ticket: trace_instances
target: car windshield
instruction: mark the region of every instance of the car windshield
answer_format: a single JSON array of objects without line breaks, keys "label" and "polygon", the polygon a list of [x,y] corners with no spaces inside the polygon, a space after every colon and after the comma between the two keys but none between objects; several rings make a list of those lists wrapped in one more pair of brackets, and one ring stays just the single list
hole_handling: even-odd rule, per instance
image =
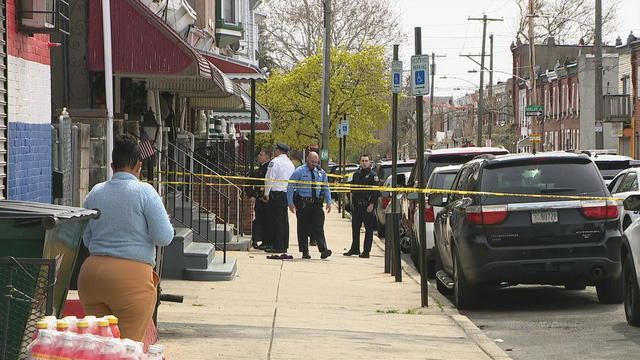
[{"label": "car windshield", "polygon": [[429,183],[428,183],[427,187],[431,189],[451,189],[454,180],[457,173],[435,173],[430,179]]},{"label": "car windshield", "polygon": [[620,172],[630,167],[629,161],[597,161],[595,162],[603,178],[608,180],[612,179]]},{"label": "car windshield", "polygon": [[[596,168],[588,163],[581,164],[575,163],[541,163],[537,162],[529,164],[520,164],[513,166],[488,167],[483,170],[481,181],[481,191],[502,193],[548,195],[571,195],[594,196],[607,196]],[[486,196],[483,203],[488,204],[493,204],[513,202],[527,202],[550,201],[543,198],[519,197]]]},{"label": "car windshield", "polygon": [[[405,172],[409,172],[412,170],[413,164],[397,164],[397,174],[403,173]],[[390,165],[386,165],[382,167],[382,172],[383,172],[380,177],[381,179],[385,179],[391,175],[392,171],[392,166]]]}]

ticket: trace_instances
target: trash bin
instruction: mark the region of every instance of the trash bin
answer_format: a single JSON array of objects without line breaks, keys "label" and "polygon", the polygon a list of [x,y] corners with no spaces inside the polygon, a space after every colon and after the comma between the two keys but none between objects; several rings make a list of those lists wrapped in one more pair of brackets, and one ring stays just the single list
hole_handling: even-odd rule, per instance
[{"label": "trash bin", "polygon": [[69,287],[69,283],[80,244],[83,231],[89,219],[99,217],[99,211],[50,204],[3,200],[0,203],[0,360],[26,359],[25,347],[30,342],[37,321],[44,315],[61,316]]}]

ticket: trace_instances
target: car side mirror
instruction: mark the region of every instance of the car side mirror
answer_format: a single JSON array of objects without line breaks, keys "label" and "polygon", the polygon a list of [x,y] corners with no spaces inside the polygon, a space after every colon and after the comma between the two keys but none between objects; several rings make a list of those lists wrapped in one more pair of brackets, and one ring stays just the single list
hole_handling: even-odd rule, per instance
[{"label": "car side mirror", "polygon": [[637,211],[640,210],[640,195],[629,195],[623,202],[623,206],[625,210]]},{"label": "car side mirror", "polygon": [[407,194],[407,199],[413,201],[415,201],[419,199],[419,194],[416,192],[411,192]]},{"label": "car side mirror", "polygon": [[437,193],[438,194],[430,194],[428,198],[428,204],[432,206],[436,206],[443,207],[446,202],[445,194],[441,194]]},{"label": "car side mirror", "polygon": [[406,184],[406,178],[404,174],[397,174],[396,181],[397,186],[400,187],[404,187]]}]

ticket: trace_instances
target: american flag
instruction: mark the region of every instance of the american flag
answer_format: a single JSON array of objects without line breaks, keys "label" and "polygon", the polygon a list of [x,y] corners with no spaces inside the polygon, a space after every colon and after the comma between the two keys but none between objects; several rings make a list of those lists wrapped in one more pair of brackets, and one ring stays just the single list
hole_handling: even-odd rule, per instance
[{"label": "american flag", "polygon": [[143,129],[140,138],[140,142],[138,145],[140,152],[141,159],[144,160],[154,155],[155,154],[154,141],[151,140],[146,132]]}]

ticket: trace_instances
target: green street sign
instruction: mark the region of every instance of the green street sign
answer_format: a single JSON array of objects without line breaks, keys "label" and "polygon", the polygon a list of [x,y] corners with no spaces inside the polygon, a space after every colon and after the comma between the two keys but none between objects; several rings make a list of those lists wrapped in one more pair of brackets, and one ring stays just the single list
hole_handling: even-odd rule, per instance
[{"label": "green street sign", "polygon": [[328,160],[329,158],[328,154],[328,150],[326,149],[322,149],[321,152],[321,160]]},{"label": "green street sign", "polygon": [[543,106],[541,105],[527,105],[525,108],[525,115],[528,116],[542,116],[543,114]]}]

